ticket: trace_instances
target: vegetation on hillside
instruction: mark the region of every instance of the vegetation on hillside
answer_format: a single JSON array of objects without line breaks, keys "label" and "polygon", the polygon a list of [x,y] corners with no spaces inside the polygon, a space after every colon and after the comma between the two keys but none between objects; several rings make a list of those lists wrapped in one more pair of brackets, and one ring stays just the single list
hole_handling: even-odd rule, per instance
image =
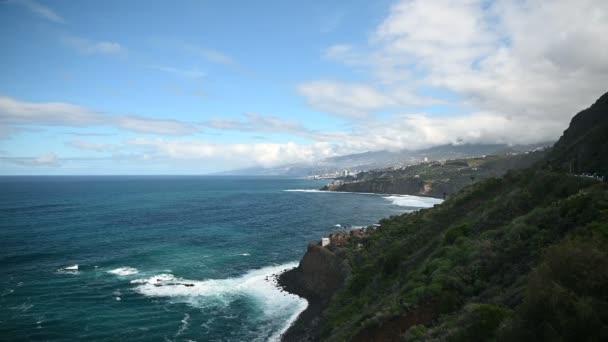
[{"label": "vegetation on hillside", "polygon": [[[593,324],[608,329],[608,243],[608,188],[606,184],[589,179],[542,170],[528,170],[510,173],[502,179],[493,179],[473,185],[436,208],[381,220],[382,228],[366,240],[352,242],[349,255],[352,273],[343,291],[338,294],[328,311],[323,337],[334,341],[377,334],[387,322],[399,321],[391,335],[421,339],[434,338],[467,341],[475,333],[475,340],[494,339],[519,340],[523,337],[546,336],[555,330],[557,334],[566,327],[580,328],[579,324]],[[600,329],[576,336],[601,336],[608,337],[608,331]],[[364,248],[354,248],[361,242]]]},{"label": "vegetation on hillside", "polygon": [[583,111],[574,117],[571,124],[560,139],[554,146],[554,148],[548,159],[550,166],[554,169],[572,173],[581,174],[585,173],[602,176],[608,179],[608,139],[608,121],[607,117],[608,99],[608,92],[601,97],[589,108]]},{"label": "vegetation on hillside", "polygon": [[592,108],[578,114],[548,159],[532,168],[509,172],[501,178],[490,178],[467,187],[437,207],[382,220],[378,231],[363,239],[353,239],[343,251],[352,269],[343,287],[334,297],[324,315],[321,338],[330,341],[445,341],[608,341],[608,184],[597,179],[564,172],[574,159],[581,171],[592,173],[604,172],[608,154],[598,154],[606,145],[608,134],[597,133],[608,121],[608,95],[604,95]]}]

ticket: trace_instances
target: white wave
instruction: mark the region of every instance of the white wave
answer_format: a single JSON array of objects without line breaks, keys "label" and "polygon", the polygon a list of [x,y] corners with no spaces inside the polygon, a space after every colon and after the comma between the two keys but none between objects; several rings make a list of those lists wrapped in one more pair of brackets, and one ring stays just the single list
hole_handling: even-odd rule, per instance
[{"label": "white wave", "polygon": [[[166,297],[192,304],[193,298],[206,299],[216,299],[221,302],[230,302],[235,299],[245,297],[252,299],[264,313],[265,319],[270,321],[285,320],[286,324],[281,330],[273,335],[272,340],[278,341],[281,334],[288,329],[298,316],[308,305],[306,300],[295,295],[287,293],[277,287],[275,276],[298,265],[298,262],[281,265],[267,267],[260,269],[252,270],[239,277],[223,279],[191,280],[180,278],[170,274],[160,274],[146,278],[132,280],[131,284],[136,284],[135,290],[144,296],[153,297]],[[202,302],[210,302],[206,300]]]},{"label": "white wave", "polygon": [[306,309],[308,305],[307,301],[302,299],[302,302],[300,303],[298,308],[292,314],[287,320],[282,328],[278,331],[273,334],[268,340],[268,341],[275,342],[279,342],[281,341],[281,337],[291,326],[297,319],[301,312],[302,312]]},{"label": "white wave", "polygon": [[250,253],[242,253],[239,255],[244,256],[250,256]]},{"label": "white wave", "polygon": [[107,273],[110,273],[115,275],[124,276],[133,275],[139,273],[139,272],[136,268],[128,267],[124,266],[126,267],[122,267],[107,271]]},{"label": "white wave", "polygon": [[436,204],[440,204],[444,201],[441,199],[429,197],[423,197],[407,195],[391,195],[393,196],[382,197],[390,201],[394,204],[399,206],[421,208],[428,208],[432,207]]},{"label": "white wave", "polygon": [[335,224],[334,227],[340,228],[343,226],[340,224]]},{"label": "white wave", "polygon": [[74,264],[76,265],[69,266],[62,268],[65,270],[74,271],[79,269],[79,265],[78,264]]},{"label": "white wave", "polygon": [[382,194],[374,193],[361,192],[339,191],[320,190],[316,189],[288,189],[282,191],[291,192],[300,192],[315,193],[336,194],[343,194],[362,195],[380,195]]},{"label": "white wave", "polygon": [[[77,269],[71,268],[65,267],[67,268],[61,268],[56,270],[57,273],[62,274],[79,275],[80,273],[81,272]],[[76,264],[75,266],[77,266]],[[71,265],[70,267],[72,267]]]}]

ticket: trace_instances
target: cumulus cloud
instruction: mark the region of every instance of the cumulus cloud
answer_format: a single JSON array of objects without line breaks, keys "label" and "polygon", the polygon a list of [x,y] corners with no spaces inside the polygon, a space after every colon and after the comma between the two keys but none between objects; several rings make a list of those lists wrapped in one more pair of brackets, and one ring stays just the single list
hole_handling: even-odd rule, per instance
[{"label": "cumulus cloud", "polygon": [[335,155],[335,150],[330,144],[324,143],[303,144],[289,143],[219,144],[198,140],[179,140],[136,138],[127,142],[132,146],[145,148],[147,153],[152,156],[180,160],[203,160],[207,162],[219,162],[240,165],[254,164],[264,166],[273,166],[286,163],[312,161]]},{"label": "cumulus cloud", "polygon": [[56,102],[38,103],[20,101],[6,96],[0,96],[0,126],[11,127],[18,125],[42,125],[72,127],[82,127],[109,126],[120,129],[142,133],[165,135],[188,135],[201,131],[198,127],[190,123],[167,119],[155,119],[136,116],[120,116],[101,113],[73,104]]},{"label": "cumulus cloud", "polygon": [[471,114],[439,119],[426,114],[412,114],[396,115],[383,120],[375,119],[359,121],[350,132],[325,132],[308,130],[300,124],[280,121],[274,122],[272,117],[250,115],[244,120],[216,120],[205,123],[206,126],[224,130],[237,130],[247,132],[285,132],[310,138],[314,142],[308,143],[255,143],[243,144],[235,143],[221,144],[199,140],[138,138],[129,140],[126,145],[132,148],[141,149],[148,159],[154,160],[165,159],[177,161],[190,161],[240,167],[244,165],[274,166],[298,162],[309,162],[328,157],[373,150],[421,149],[444,144],[479,143],[531,143],[553,139],[552,132],[563,128],[560,124],[551,121],[545,122],[531,122],[529,129],[521,130],[518,121],[483,111]]},{"label": "cumulus cloud", "polygon": [[[428,120],[404,120],[412,131],[405,131],[400,135],[407,136],[429,129],[425,122],[433,122],[434,137],[442,130],[441,136],[462,136],[474,140],[470,127],[476,127],[479,135],[491,140],[493,131],[495,141],[525,142],[535,138],[533,132],[538,132],[537,139],[557,138],[573,114],[587,106],[606,90],[608,75],[608,37],[608,2],[601,0],[512,1],[500,0],[489,2],[482,0],[404,0],[396,3],[385,20],[374,31],[366,45],[337,44],[326,49],[325,57],[364,71],[371,81],[363,84],[317,81],[299,85],[298,89],[312,107],[338,115],[353,114],[360,117],[367,113],[393,107],[407,109],[407,104],[420,102],[416,95],[422,91],[443,102],[447,91],[453,99],[452,103],[470,114],[434,120],[431,114],[424,115]],[[353,96],[353,88],[366,89],[367,96]],[[450,125],[462,119],[469,125]],[[395,95],[398,88],[406,97]],[[432,142],[432,136],[422,136]],[[507,132],[500,125],[511,128]]]},{"label": "cumulus cloud", "polygon": [[388,95],[383,94],[373,87],[363,84],[356,84],[339,82],[333,81],[321,80],[303,83],[298,86],[298,93],[306,98],[310,106],[319,110],[334,113],[342,116],[359,118],[366,116],[368,112],[383,108],[396,106],[397,102]]}]

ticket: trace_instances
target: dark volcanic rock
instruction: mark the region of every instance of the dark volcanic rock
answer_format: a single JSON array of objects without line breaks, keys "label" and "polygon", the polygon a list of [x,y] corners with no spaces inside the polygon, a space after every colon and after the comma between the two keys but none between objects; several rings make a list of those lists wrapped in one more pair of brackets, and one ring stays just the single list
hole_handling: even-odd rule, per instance
[{"label": "dark volcanic rock", "polygon": [[318,341],[321,316],[322,312],[328,305],[333,295],[343,284],[349,272],[348,263],[336,253],[315,243],[310,243],[308,249],[298,267],[281,274],[278,279],[280,286],[289,292],[305,298],[309,304],[307,308],[287,331],[282,336],[282,341]]}]

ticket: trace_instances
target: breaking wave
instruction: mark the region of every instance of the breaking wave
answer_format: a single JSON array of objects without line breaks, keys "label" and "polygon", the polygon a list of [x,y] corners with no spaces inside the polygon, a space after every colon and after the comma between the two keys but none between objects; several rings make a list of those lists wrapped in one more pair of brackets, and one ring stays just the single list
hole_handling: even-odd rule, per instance
[{"label": "breaking wave", "polygon": [[392,196],[382,197],[390,201],[394,204],[399,206],[419,208],[428,208],[432,207],[436,204],[440,204],[444,201],[441,199],[429,197],[423,197],[407,195],[394,195]]},{"label": "breaking wave", "polygon": [[128,267],[121,267],[111,270],[110,270],[106,272],[112,274],[116,275],[123,276],[133,275],[139,273],[139,272],[136,268]]},{"label": "breaking wave", "polygon": [[282,321],[286,324],[273,334],[270,340],[278,340],[280,336],[293,322],[308,305],[307,301],[295,295],[285,292],[278,287],[275,276],[298,265],[295,263],[289,263],[283,265],[273,266],[252,270],[239,277],[222,279],[193,280],[181,278],[169,273],[163,273],[145,278],[135,279],[130,282],[135,285],[134,291],[148,297],[163,297],[170,298],[174,301],[182,302],[197,306],[206,307],[211,301],[218,301],[228,303],[244,298],[252,301],[263,312],[264,320],[269,321]]}]

